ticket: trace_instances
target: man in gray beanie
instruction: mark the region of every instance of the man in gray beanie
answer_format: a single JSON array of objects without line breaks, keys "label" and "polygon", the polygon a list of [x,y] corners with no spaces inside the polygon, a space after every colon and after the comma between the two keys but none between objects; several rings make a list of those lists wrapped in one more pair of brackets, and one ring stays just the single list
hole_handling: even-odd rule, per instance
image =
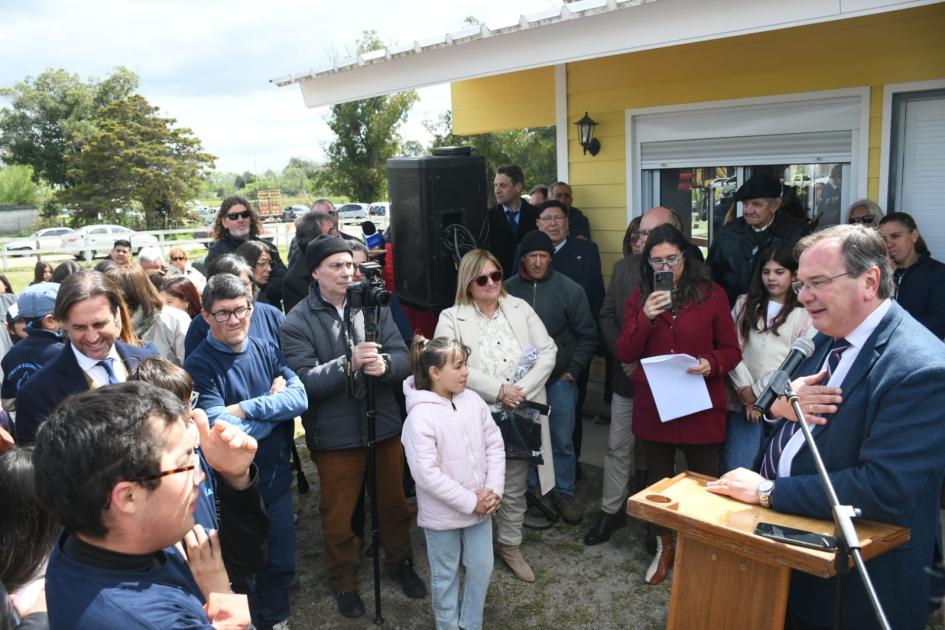
[{"label": "man in gray beanie", "polygon": [[348,618],[360,617],[366,611],[359,594],[360,543],[351,527],[351,520],[367,469],[368,449],[365,391],[367,378],[374,378],[377,470],[377,503],[387,571],[409,598],[424,598],[427,589],[413,569],[409,529],[412,517],[402,486],[404,454],[399,437],[403,421],[394,394],[410,372],[409,353],[387,306],[379,309],[376,341],[365,341],[364,311],[347,303],[347,289],[355,274],[352,250],[343,239],[321,235],[309,243],[304,254],[313,280],[307,297],[288,314],[281,330],[281,346],[289,366],[301,378],[312,404],[302,417],[308,447],[319,473],[321,488],[320,506],[327,570],[340,614]]},{"label": "man in gray beanie", "polygon": [[520,246],[521,256],[519,273],[504,284],[508,293],[527,301],[536,312],[555,342],[558,349],[555,367],[546,384],[547,401],[552,410],[549,416],[555,476],[555,487],[552,493],[552,502],[565,523],[576,524],[582,520],[582,513],[574,499],[575,487],[576,457],[572,437],[576,416],[575,407],[578,391],[576,380],[583,371],[587,369],[598,343],[597,326],[593,317],[583,288],[565,275],[552,270],[553,245],[549,236],[542,231],[532,231],[524,237]]}]

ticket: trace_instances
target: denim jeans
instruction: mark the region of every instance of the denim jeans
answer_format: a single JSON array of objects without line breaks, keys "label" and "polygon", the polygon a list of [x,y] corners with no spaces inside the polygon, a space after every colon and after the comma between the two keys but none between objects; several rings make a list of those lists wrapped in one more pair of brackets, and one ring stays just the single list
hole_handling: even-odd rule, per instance
[{"label": "denim jeans", "polygon": [[575,424],[575,406],[578,394],[578,388],[576,382],[557,379],[546,384],[547,403],[551,409],[549,420],[555,478],[554,492],[573,496],[575,492],[576,457],[572,438]]},{"label": "denim jeans", "polygon": [[[492,543],[492,519],[487,519],[479,524],[460,529],[444,530],[424,529],[427,545],[427,554],[431,572],[431,597],[437,630],[478,630],[482,628],[484,605],[494,563]],[[460,561],[465,569],[465,575],[462,593],[460,597]]]},{"label": "denim jeans", "polygon": [[722,474],[739,467],[743,467],[750,470],[757,470],[760,463],[760,457],[764,440],[766,422],[762,419],[755,424],[748,421],[744,410],[728,412],[726,436],[723,452],[721,470]]}]

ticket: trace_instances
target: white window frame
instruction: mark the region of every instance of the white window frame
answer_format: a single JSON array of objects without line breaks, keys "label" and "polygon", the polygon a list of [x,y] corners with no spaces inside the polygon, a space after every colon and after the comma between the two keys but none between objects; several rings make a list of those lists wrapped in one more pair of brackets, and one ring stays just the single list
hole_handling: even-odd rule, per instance
[{"label": "white window frame", "polygon": [[937,90],[945,89],[945,79],[933,80],[892,84],[886,84],[883,89],[883,97],[880,146],[880,166],[878,199],[874,199],[884,210],[888,210],[891,159],[892,135],[892,113],[894,96],[900,93]]},{"label": "white window frame", "polygon": [[[759,111],[766,106],[796,102],[824,101],[841,98],[857,97],[859,101],[858,128],[853,130],[851,164],[850,168],[853,185],[850,190],[852,198],[865,197],[867,189],[869,136],[870,87],[865,86],[845,89],[712,101],[686,104],[630,109],[625,110],[626,147],[627,221],[642,214],[642,176],[640,144],[634,133],[636,116],[692,111],[721,110],[737,108],[750,113],[753,106],[757,106]],[[785,128],[783,133],[794,133],[796,129]]]}]

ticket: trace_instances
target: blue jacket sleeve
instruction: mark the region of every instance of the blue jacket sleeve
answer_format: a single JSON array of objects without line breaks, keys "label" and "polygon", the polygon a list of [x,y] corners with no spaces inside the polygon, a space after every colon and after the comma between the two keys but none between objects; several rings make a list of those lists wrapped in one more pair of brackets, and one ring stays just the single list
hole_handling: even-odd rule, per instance
[{"label": "blue jacket sleeve", "polygon": [[274,423],[250,419],[238,418],[227,413],[225,399],[208,367],[201,362],[190,361],[186,364],[186,368],[194,383],[194,389],[199,395],[197,406],[205,411],[212,426],[217,420],[221,419],[238,427],[245,432],[258,440],[268,437],[274,427]]},{"label": "blue jacket sleeve", "polygon": [[249,419],[275,422],[290,420],[307,410],[308,401],[305,389],[297,375],[287,366],[285,358],[273,342],[265,346],[269,352],[267,358],[269,365],[269,373],[281,376],[286,380],[286,388],[277,394],[260,396],[240,402],[241,407]]}]

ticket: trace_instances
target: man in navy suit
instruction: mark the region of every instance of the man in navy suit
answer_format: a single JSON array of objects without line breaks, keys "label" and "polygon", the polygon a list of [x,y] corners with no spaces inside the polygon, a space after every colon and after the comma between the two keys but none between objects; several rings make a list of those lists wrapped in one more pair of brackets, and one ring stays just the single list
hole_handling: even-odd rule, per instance
[{"label": "man in navy suit", "polygon": [[539,213],[537,209],[522,198],[524,176],[521,168],[515,164],[497,167],[494,182],[494,193],[497,203],[487,214],[489,229],[487,249],[500,261],[506,279],[516,275],[518,267],[517,246],[528,232],[537,229],[536,222]]},{"label": "man in navy suit", "polygon": [[124,302],[122,295],[98,272],[77,272],[66,277],[60,286],[53,315],[61,322],[68,341],[60,352],[29,379],[18,392],[16,397],[17,413],[15,428],[15,440],[21,444],[33,442],[39,426],[59,403],[69,395],[106,385],[125,381],[141,359],[156,354],[151,350],[129,345],[117,340],[122,328],[120,309]]},{"label": "man in navy suit", "polygon": [[[838,225],[810,235],[799,242],[800,259],[795,290],[818,331],[813,355],[800,367],[798,374],[808,374],[793,383],[822,455],[841,504],[861,509],[863,518],[910,528],[911,540],[867,563],[868,571],[893,628],[924,628],[928,619],[931,581],[928,571],[940,549],[939,492],[945,470],[945,423],[941,417],[945,402],[945,345],[892,300],[893,279],[880,236],[873,230],[859,225]],[[740,468],[707,485],[710,491],[787,513],[830,519],[832,514],[809,450],[786,402],[779,399],[770,412],[778,420],[760,469],[764,475]],[[825,628],[832,625],[835,582],[795,571],[790,581],[789,619],[793,628]],[[878,628],[859,576],[853,571],[846,580],[844,628]]]}]

